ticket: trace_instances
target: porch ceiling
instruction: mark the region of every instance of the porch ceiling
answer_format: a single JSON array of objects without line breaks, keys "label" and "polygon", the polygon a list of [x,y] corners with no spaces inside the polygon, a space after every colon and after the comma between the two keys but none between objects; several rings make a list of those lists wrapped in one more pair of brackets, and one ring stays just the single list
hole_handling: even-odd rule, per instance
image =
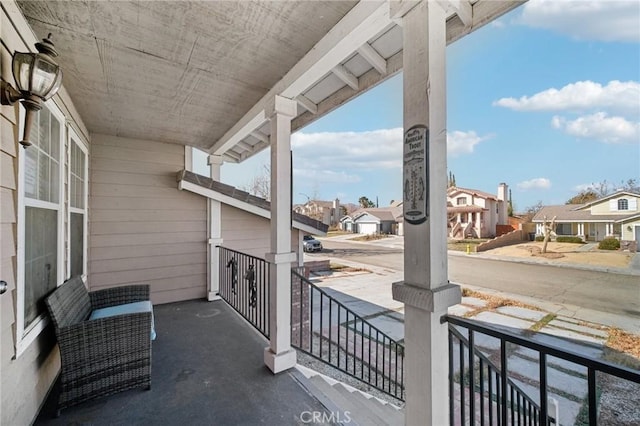
[{"label": "porch ceiling", "polygon": [[[265,1],[175,1],[167,2],[111,1],[87,2],[18,0],[18,5],[39,39],[50,33],[60,55],[58,59],[64,71],[64,83],[90,132],[190,145],[224,157],[226,161],[239,162],[269,146],[268,104],[275,94],[298,100],[298,116],[292,121],[295,131],[398,72],[402,67],[402,30],[392,18],[388,2],[326,1]],[[524,1],[458,0],[441,0],[447,11],[447,41],[451,42],[518,6]]]}]

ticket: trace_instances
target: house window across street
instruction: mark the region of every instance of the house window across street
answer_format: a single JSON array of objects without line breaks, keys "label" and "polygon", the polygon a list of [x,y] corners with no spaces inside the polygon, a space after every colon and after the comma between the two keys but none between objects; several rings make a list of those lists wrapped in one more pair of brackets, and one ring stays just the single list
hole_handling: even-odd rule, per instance
[{"label": "house window across street", "polygon": [[556,234],[559,235],[572,235],[572,227],[570,223],[562,223],[556,225]]},{"label": "house window across street", "polygon": [[619,199],[617,202],[618,206],[618,210],[628,210],[629,208],[628,204],[628,200],[623,198],[624,199]]},{"label": "house window across street", "polygon": [[458,197],[456,200],[457,205],[465,205],[467,204],[467,200],[466,197]]},{"label": "house window across street", "polygon": [[33,145],[21,151],[21,194],[22,202],[20,216],[22,224],[20,230],[24,244],[19,251],[19,271],[17,332],[19,341],[32,331],[36,336],[39,330],[34,330],[42,321],[44,310],[44,297],[59,284],[62,277],[62,213],[63,209],[62,182],[62,161],[64,121],[61,113],[51,104],[47,104],[35,115],[31,137]]}]

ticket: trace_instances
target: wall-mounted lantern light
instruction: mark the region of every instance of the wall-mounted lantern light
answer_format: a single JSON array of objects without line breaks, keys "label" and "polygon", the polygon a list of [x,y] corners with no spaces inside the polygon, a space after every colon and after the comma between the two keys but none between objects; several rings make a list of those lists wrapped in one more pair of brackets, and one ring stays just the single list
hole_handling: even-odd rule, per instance
[{"label": "wall-mounted lantern light", "polygon": [[0,91],[1,105],[12,105],[20,99],[26,110],[23,138],[20,142],[25,148],[30,145],[30,134],[33,118],[33,114],[42,108],[42,102],[46,101],[55,95],[60,87],[62,80],[62,71],[54,59],[58,54],[50,39],[51,33],[47,38],[35,45],[39,53],[27,53],[15,52],[12,61],[12,70],[17,89],[5,81],[1,82]]}]

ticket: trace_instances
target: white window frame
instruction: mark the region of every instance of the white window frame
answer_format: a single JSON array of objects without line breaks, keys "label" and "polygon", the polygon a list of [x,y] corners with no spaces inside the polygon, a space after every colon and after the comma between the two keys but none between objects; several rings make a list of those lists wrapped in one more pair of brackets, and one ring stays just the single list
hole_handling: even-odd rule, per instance
[{"label": "white window frame", "polygon": [[[18,151],[18,185],[17,189],[18,203],[17,231],[18,235],[17,248],[17,295],[16,318],[16,357],[20,356],[38,336],[49,322],[48,316],[43,313],[36,318],[29,327],[25,328],[24,308],[25,296],[25,207],[47,208],[58,211],[57,248],[58,252],[57,261],[57,287],[64,281],[64,213],[65,207],[64,192],[65,140],[66,128],[64,115],[54,102],[50,100],[42,108],[48,108],[51,114],[59,121],[60,127],[59,168],[58,204],[27,198],[24,194],[25,164],[26,152],[22,147]],[[21,139],[23,136],[25,109],[20,104],[19,125]]]},{"label": "white window frame", "polygon": [[[89,177],[88,172],[88,167],[89,159],[88,148],[86,144],[70,126],[67,132],[67,150],[66,154],[67,176],[67,196],[68,208],[66,213],[67,229],[66,242],[67,240],[66,260],[67,258],[65,276],[70,279],[71,267],[71,213],[78,213],[83,214],[83,268],[82,279],[86,283],[87,275],[88,235],[88,181]],[[84,208],[71,207],[71,154],[72,144],[76,144],[85,156],[84,171],[84,186],[83,190],[84,198]]]},{"label": "white window frame", "polygon": [[629,203],[628,199],[624,198],[622,198],[617,200],[617,210],[620,211],[625,211],[629,210]]}]

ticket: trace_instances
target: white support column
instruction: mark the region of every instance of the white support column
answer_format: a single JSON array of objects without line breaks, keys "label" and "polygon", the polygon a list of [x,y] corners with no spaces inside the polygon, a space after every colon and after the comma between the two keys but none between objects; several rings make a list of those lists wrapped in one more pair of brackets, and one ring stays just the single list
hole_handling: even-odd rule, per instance
[{"label": "white support column", "polygon": [[271,121],[271,252],[266,254],[266,259],[270,264],[270,305],[269,310],[270,332],[270,346],[265,348],[264,361],[273,373],[278,373],[296,365],[296,352],[291,347],[291,263],[296,260],[296,254],[291,248],[291,135],[291,120],[296,115],[297,105],[296,101],[275,95],[273,103],[267,111]]},{"label": "white support column", "polygon": [[[403,177],[405,226],[404,281],[393,284],[393,299],[405,302],[405,359],[406,401],[405,424],[410,425],[426,425],[437,426],[449,423],[448,371],[448,338],[447,325],[440,322],[449,307],[461,301],[460,287],[448,283],[447,257],[446,194],[447,181],[446,148],[446,86],[445,75],[446,15],[437,2],[423,1],[402,16],[404,48],[404,172]],[[402,2],[392,3],[392,18],[399,17],[393,9],[402,10]],[[426,140],[421,148],[421,142],[420,129],[426,129]],[[421,221],[420,208],[424,208],[424,220]]]},{"label": "white support column", "polygon": [[[222,245],[223,241],[221,234],[221,202],[216,200],[207,199],[208,223],[208,257],[209,261],[207,270],[209,283],[208,294],[208,301],[220,300],[219,291],[219,282],[220,273],[219,250],[218,246]],[[209,155],[207,163],[210,167],[211,179],[220,181],[220,170],[223,163],[223,156]]]}]

